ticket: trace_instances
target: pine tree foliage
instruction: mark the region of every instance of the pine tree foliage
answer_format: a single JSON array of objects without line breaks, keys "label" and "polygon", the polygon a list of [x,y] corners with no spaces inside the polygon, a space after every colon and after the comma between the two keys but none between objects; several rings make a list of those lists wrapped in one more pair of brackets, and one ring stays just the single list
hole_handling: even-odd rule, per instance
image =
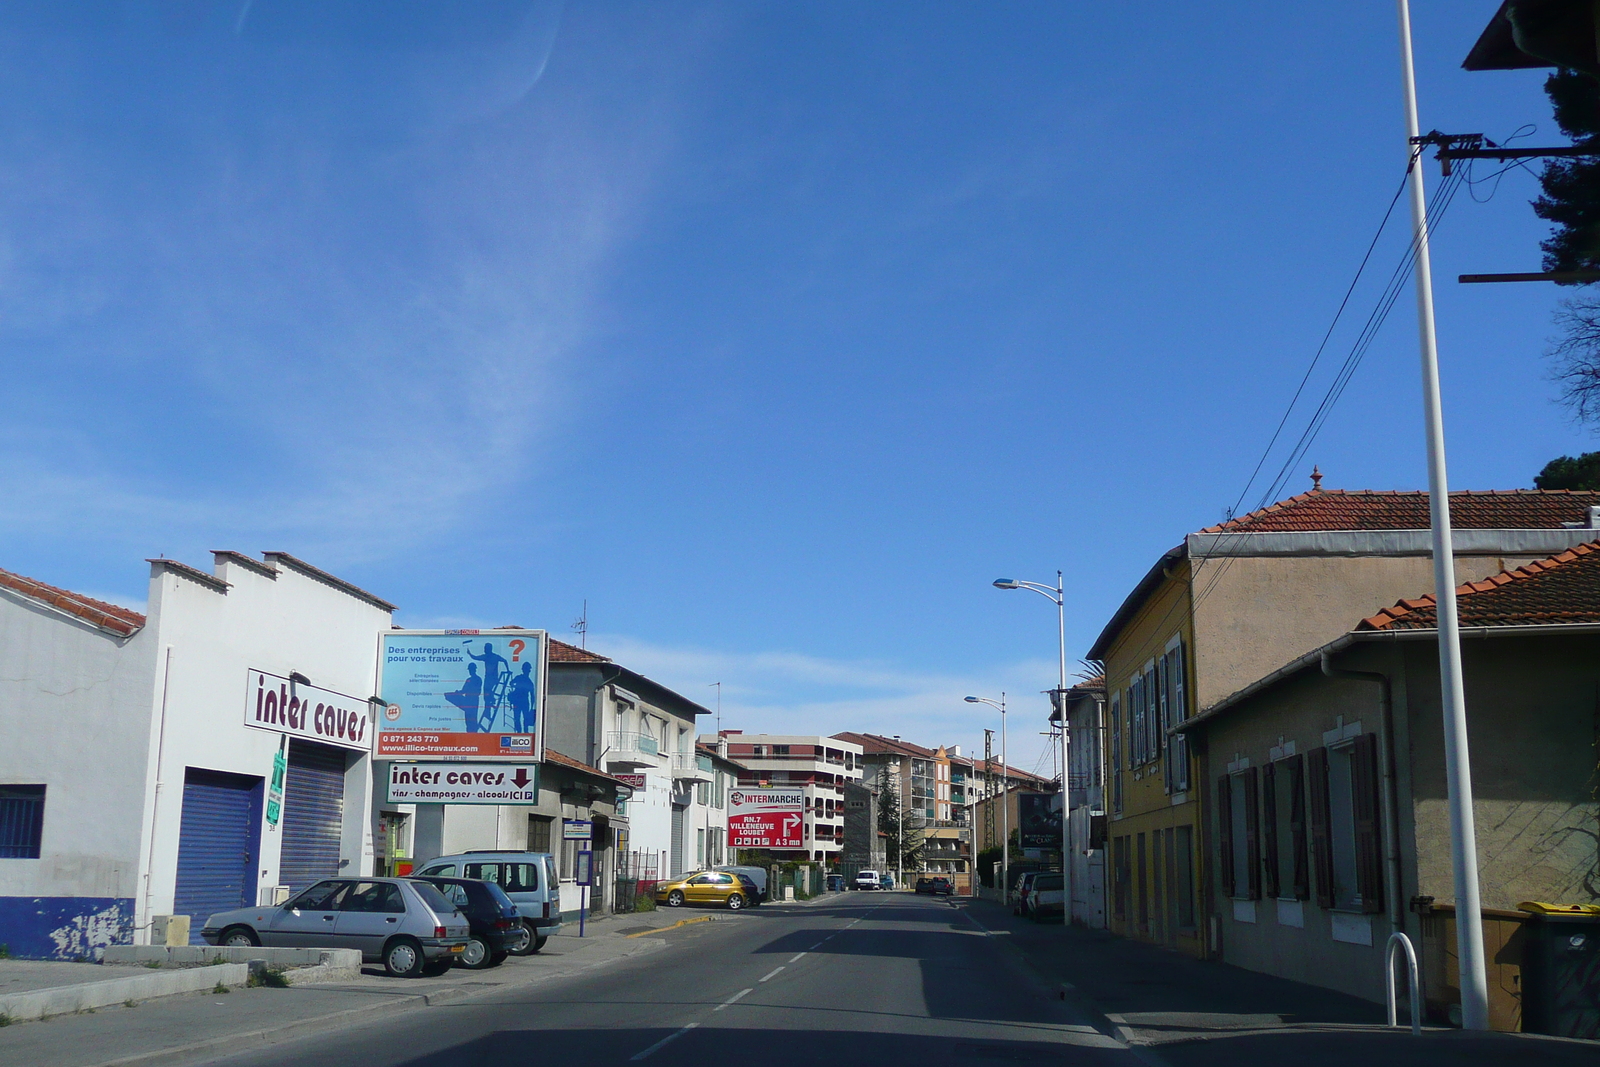
[{"label": "pine tree foliage", "polygon": [[1562,456],[1550,461],[1534,479],[1535,487],[1542,490],[1600,490],[1600,452],[1589,452],[1576,457]]},{"label": "pine tree foliage", "polygon": [[[1541,175],[1542,196],[1533,203],[1536,214],[1554,224],[1554,230],[1542,244],[1546,271],[1600,270],[1600,80],[1572,71],[1560,71],[1548,77],[1545,87],[1561,130],[1577,144],[1594,144],[1596,155],[1550,160]],[[1555,318],[1562,332],[1549,348],[1554,378],[1561,386],[1561,397],[1580,422],[1600,425],[1600,295],[1590,287],[1563,303]]]}]

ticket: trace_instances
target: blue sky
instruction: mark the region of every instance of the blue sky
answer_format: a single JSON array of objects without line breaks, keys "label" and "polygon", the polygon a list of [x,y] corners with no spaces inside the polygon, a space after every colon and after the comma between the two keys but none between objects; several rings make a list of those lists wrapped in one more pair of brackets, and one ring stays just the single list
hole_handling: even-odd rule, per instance
[{"label": "blue sky", "polygon": [[[145,595],[143,557],[165,554],[205,566],[209,548],[288,550],[396,601],[406,626],[522,623],[563,634],[587,598],[593,646],[708,702],[721,679],[725,726],[796,732],[858,728],[975,747],[987,721],[959,696],[1017,694],[1013,762],[1033,766],[1055,651],[1050,604],[988,586],[996,575],[1068,580],[1070,652],[1079,655],[1153,558],[1236,501],[1403,173],[1404,147],[1393,5],[961,3],[291,2],[52,3],[0,10],[0,332],[9,404],[0,432],[0,567],[133,604]],[[1559,292],[1540,286],[1460,287],[1457,273],[1538,269],[1534,179],[1519,169],[1455,201],[1434,244],[1452,481],[1458,488],[1524,487],[1549,457],[1597,447],[1557,406],[1542,355]],[[1333,488],[1417,488],[1424,483],[1413,309],[1409,289],[1287,490],[1300,491],[1315,460]],[[1526,122],[1555,137],[1538,72],[1466,74],[1458,65],[1497,4],[1419,0],[1415,11],[1422,126],[1503,139]],[[1374,257],[1380,283],[1400,255],[1393,230]]]}]

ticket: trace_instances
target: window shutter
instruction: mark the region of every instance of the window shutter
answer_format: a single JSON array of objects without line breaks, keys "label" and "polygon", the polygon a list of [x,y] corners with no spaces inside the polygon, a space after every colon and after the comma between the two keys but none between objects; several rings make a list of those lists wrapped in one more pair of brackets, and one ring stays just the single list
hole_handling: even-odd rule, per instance
[{"label": "window shutter", "polygon": [[1276,766],[1269,762],[1262,770],[1262,817],[1263,893],[1266,897],[1275,899],[1281,895],[1276,794]]},{"label": "window shutter", "polygon": [[1150,745],[1148,755],[1151,760],[1159,759],[1163,746],[1163,737],[1161,729],[1161,695],[1160,670],[1153,668],[1147,676],[1147,692]]},{"label": "window shutter", "polygon": [[1335,900],[1330,829],[1329,777],[1327,748],[1313,749],[1309,754],[1310,830],[1310,850],[1316,878],[1316,901],[1322,908],[1333,908]]},{"label": "window shutter", "polygon": [[1294,899],[1301,900],[1309,899],[1310,889],[1307,856],[1307,830],[1304,773],[1304,757],[1298,754],[1283,762],[1287,773],[1287,787],[1290,792],[1290,839],[1292,871],[1292,888]]},{"label": "window shutter", "polygon": [[1141,678],[1136,677],[1132,682],[1128,692],[1131,741],[1131,752],[1132,766],[1139,767],[1144,763],[1144,717],[1143,686]]},{"label": "window shutter", "polygon": [[1245,808],[1245,841],[1247,880],[1247,895],[1250,900],[1261,899],[1261,872],[1259,830],[1258,769],[1252,766],[1243,773],[1243,801]]},{"label": "window shutter", "polygon": [[1187,694],[1186,690],[1184,645],[1180,642],[1173,650],[1174,727],[1187,720],[1188,716]]},{"label": "window shutter", "polygon": [[1352,755],[1352,803],[1355,827],[1355,847],[1357,871],[1357,885],[1364,913],[1377,913],[1383,910],[1383,843],[1379,815],[1379,784],[1376,735],[1369,733],[1356,737]]},{"label": "window shutter", "polygon": [[1217,780],[1218,812],[1219,869],[1222,880],[1222,896],[1231,898],[1235,893],[1231,810],[1232,806],[1231,785],[1230,776],[1224,775]]}]

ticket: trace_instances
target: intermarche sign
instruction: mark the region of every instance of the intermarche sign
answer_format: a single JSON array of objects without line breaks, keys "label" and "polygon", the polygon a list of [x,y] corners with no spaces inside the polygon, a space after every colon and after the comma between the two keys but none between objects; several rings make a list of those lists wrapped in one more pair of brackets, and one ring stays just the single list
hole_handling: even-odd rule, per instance
[{"label": "intermarche sign", "polygon": [[728,841],[730,847],[796,849],[804,847],[802,837],[804,795],[801,789],[740,789],[729,792]]}]

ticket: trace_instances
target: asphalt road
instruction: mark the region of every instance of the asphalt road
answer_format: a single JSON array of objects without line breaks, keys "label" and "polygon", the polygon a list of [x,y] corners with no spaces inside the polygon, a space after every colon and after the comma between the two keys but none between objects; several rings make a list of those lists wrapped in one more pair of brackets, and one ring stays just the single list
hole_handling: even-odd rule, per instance
[{"label": "asphalt road", "polygon": [[230,1067],[369,1067],[510,1067],[522,1064],[599,1064],[828,1063],[852,1065],[905,1059],[920,1065],[1006,1063],[1134,1064],[1136,1054],[1099,1032],[1051,987],[960,911],[940,900],[903,894],[846,894],[814,906],[767,906],[659,935],[670,942],[665,950],[619,961],[563,984],[499,992],[212,1061]]}]

